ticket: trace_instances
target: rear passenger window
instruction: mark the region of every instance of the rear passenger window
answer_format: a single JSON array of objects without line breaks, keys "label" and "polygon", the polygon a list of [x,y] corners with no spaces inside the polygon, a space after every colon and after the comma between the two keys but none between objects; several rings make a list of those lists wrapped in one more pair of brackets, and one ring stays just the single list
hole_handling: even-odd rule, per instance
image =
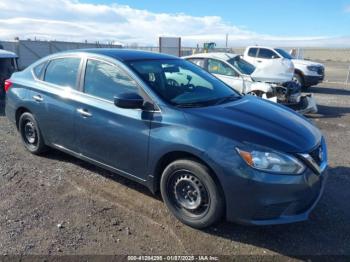
[{"label": "rear passenger window", "polygon": [[259,58],[270,59],[278,58],[277,54],[271,50],[262,48],[262,49],[259,50],[258,56]]},{"label": "rear passenger window", "polygon": [[35,67],[34,67],[33,71],[35,76],[37,77],[35,78],[42,79],[42,76],[43,72],[46,62],[45,62],[43,63],[42,63],[38,65]]},{"label": "rear passenger window", "polygon": [[257,51],[259,49],[255,48],[250,48],[248,52],[248,56],[255,57],[256,57]]},{"label": "rear passenger window", "polygon": [[76,88],[78,72],[80,63],[80,58],[74,58],[68,57],[70,58],[61,58],[50,61],[47,67],[44,80],[47,82],[65,87]]},{"label": "rear passenger window", "polygon": [[208,71],[213,74],[217,74],[229,76],[238,76],[238,74],[229,66],[221,61],[214,59],[208,59]]},{"label": "rear passenger window", "polygon": [[201,68],[205,68],[205,66],[204,59],[198,58],[191,58],[187,60],[197,65],[198,66],[203,67]]},{"label": "rear passenger window", "polygon": [[94,60],[88,60],[85,75],[84,92],[91,95],[108,100],[113,101],[114,97],[122,93],[131,92],[138,92],[138,88],[137,83],[118,67],[105,62]]}]

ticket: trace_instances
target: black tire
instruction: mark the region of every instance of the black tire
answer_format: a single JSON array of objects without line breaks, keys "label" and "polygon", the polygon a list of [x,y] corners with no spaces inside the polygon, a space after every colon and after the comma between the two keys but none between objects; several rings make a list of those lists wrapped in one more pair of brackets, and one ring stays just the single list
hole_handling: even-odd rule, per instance
[{"label": "black tire", "polygon": [[293,79],[293,81],[300,85],[301,89],[305,90],[307,89],[307,85],[306,87],[305,84],[303,76],[299,73],[295,73]]},{"label": "black tire", "polygon": [[162,175],[160,185],[161,194],[164,202],[173,215],[183,223],[192,227],[200,229],[208,227],[220,221],[224,213],[225,202],[220,188],[216,183],[210,174],[211,172],[206,166],[196,161],[189,159],[181,159],[173,162],[167,166]]},{"label": "black tire", "polygon": [[22,141],[26,149],[33,154],[37,155],[41,154],[47,150],[47,146],[45,144],[39,127],[37,122],[35,118],[31,113],[27,112],[25,112],[20,116],[18,124],[19,128],[20,136],[21,134]]}]

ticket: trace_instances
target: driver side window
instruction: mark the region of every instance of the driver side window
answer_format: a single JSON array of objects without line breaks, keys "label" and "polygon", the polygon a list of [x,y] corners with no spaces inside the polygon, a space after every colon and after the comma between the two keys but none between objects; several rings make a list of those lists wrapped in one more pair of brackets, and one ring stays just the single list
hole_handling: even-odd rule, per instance
[{"label": "driver side window", "polygon": [[106,100],[113,101],[114,97],[121,93],[132,92],[138,92],[138,86],[136,82],[117,66],[101,61],[88,59],[85,74],[84,91],[86,93]]},{"label": "driver side window", "polygon": [[216,74],[228,76],[232,76],[237,77],[238,75],[232,68],[223,62],[215,59],[208,59],[208,71],[213,74]]},{"label": "driver side window", "polygon": [[262,48],[259,49],[258,58],[269,59],[274,59],[278,58],[278,55],[273,51],[268,49]]}]

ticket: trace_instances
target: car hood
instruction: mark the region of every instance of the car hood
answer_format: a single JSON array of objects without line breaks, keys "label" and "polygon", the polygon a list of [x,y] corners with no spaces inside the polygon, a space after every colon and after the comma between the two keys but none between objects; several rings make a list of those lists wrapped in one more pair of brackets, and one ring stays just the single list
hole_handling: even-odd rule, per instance
[{"label": "car hood", "polygon": [[265,63],[257,67],[256,67],[255,71],[251,74],[252,79],[255,81],[267,82],[272,83],[282,83],[287,82],[292,80],[294,73],[294,66],[291,60],[285,59],[275,59],[267,61]]},{"label": "car hood", "polygon": [[298,153],[303,153],[308,152],[315,148],[321,140],[322,134],[310,121],[286,107],[262,99],[247,95],[236,101],[221,105],[202,108],[191,108],[185,110],[185,114],[191,124],[206,130],[213,132],[237,141],[239,143],[247,143],[259,145],[283,152]]},{"label": "car hood", "polygon": [[292,62],[296,65],[300,65],[309,66],[313,65],[314,66],[323,66],[323,64],[311,61],[299,59],[292,59]]}]

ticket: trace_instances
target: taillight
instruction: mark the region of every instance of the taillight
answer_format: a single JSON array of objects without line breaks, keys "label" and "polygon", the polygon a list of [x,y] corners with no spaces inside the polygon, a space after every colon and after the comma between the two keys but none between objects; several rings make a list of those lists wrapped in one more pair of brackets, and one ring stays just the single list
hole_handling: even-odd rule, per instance
[{"label": "taillight", "polygon": [[12,87],[13,83],[9,80],[5,80],[4,89],[6,92]]}]

